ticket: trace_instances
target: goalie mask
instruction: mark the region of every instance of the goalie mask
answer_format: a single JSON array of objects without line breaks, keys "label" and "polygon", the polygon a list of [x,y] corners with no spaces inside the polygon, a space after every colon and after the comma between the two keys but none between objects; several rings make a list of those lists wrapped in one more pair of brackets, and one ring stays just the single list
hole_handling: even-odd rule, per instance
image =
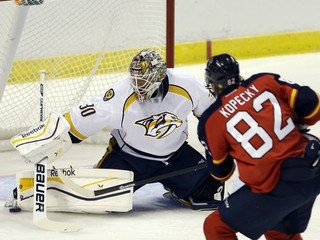
[{"label": "goalie mask", "polygon": [[129,69],[130,79],[130,83],[134,90],[140,102],[143,102],[151,97],[159,87],[166,75],[167,69],[166,63],[162,59],[159,54],[155,51],[150,49],[144,49],[135,56],[133,58],[130,64]]},{"label": "goalie mask", "polygon": [[211,57],[208,61],[205,71],[205,80],[208,88],[212,94],[216,97],[220,96],[224,92],[229,92],[236,88],[241,82],[242,78],[239,74],[239,65],[235,58],[228,54],[222,54]]}]

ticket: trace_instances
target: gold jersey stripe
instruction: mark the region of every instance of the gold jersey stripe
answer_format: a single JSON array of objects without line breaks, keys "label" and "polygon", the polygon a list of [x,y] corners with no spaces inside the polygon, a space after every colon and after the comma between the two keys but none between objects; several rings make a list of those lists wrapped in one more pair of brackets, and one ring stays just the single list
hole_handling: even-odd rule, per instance
[{"label": "gold jersey stripe", "polygon": [[66,120],[67,120],[70,125],[70,132],[76,137],[80,140],[83,140],[87,138],[88,137],[84,135],[79,132],[74,125],[72,120],[70,112],[69,112],[64,115],[64,116]]}]

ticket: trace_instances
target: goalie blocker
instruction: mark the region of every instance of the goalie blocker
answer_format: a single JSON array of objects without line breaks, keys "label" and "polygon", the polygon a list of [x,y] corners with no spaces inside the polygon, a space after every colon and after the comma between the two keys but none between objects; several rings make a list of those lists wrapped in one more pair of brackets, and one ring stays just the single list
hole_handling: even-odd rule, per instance
[{"label": "goalie blocker", "polygon": [[[70,168],[56,169],[49,169],[47,173],[48,178],[47,187],[47,211],[56,212],[66,212],[89,213],[101,214],[109,212],[127,212],[132,209],[133,187],[116,191],[103,195],[89,198],[81,195],[73,190],[68,184],[63,182],[59,175],[62,174],[75,183],[87,189],[94,190],[98,190],[133,181],[133,172],[124,170],[102,169],[90,169],[82,168],[76,169],[70,166]],[[21,208],[24,211],[33,211],[34,182],[33,171],[24,171],[16,174],[17,181],[18,185],[17,190],[17,206]]]}]

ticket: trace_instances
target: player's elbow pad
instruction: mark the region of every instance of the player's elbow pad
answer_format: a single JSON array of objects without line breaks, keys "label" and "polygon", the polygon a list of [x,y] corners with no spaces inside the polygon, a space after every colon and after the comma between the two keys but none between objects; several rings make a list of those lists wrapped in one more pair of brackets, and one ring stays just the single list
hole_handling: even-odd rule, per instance
[{"label": "player's elbow pad", "polygon": [[225,181],[231,177],[235,169],[235,166],[233,157],[229,155],[227,155],[225,159],[221,162],[219,164],[215,164],[214,161],[210,168],[211,175],[215,178],[221,181]]}]

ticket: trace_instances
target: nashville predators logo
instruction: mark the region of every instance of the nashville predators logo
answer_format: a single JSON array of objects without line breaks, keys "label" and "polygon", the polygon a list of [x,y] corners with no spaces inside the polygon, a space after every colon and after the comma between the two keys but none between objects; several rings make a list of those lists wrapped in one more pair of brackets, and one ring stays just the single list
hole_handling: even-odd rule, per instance
[{"label": "nashville predators logo", "polygon": [[165,137],[172,133],[174,130],[182,125],[183,121],[179,119],[176,115],[166,112],[164,112],[159,114],[150,116],[150,117],[134,122],[145,127],[146,131],[145,135],[148,136],[154,137],[158,139],[164,138]]},{"label": "nashville predators logo", "polygon": [[141,70],[142,74],[145,74],[147,71],[150,65],[150,63],[146,61],[142,61],[141,63],[140,61]]},{"label": "nashville predators logo", "polygon": [[114,97],[115,94],[113,89],[112,88],[108,90],[105,94],[103,98],[104,101],[107,101]]}]

